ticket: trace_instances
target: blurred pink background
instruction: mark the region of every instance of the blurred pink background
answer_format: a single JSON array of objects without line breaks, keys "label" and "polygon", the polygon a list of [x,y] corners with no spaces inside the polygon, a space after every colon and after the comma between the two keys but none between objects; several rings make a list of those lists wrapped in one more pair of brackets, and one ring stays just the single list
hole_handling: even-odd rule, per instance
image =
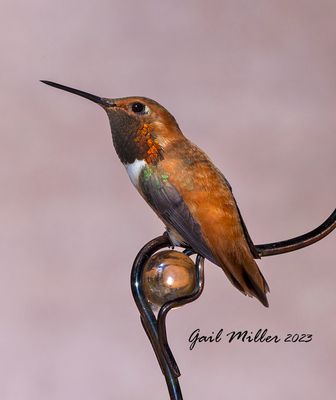
[{"label": "blurred pink background", "polygon": [[[307,232],[321,223],[335,207],[336,133],[336,3],[332,1],[121,1],[60,0],[56,2],[3,0],[0,6],[1,54],[0,237],[0,400],[169,399],[165,383],[142,327],[129,289],[129,276],[133,258],[144,243],[163,232],[163,226],[133,188],[113,149],[107,118],[93,103],[38,83],[39,79],[48,79],[107,97],[142,95],[158,100],[174,114],[185,134],[207,152],[229,180],[253,240],[260,243],[284,239]],[[206,288],[200,300],[171,314],[168,319],[169,338],[182,372],[181,384],[185,399],[332,399],[336,392],[336,296],[335,234],[299,252],[263,259],[259,264],[271,288],[269,309],[235,291],[220,269],[206,262]],[[312,343],[260,344],[236,343],[202,344],[189,352],[188,336],[196,328],[209,335],[212,331],[267,328],[271,334],[313,333]]]}]

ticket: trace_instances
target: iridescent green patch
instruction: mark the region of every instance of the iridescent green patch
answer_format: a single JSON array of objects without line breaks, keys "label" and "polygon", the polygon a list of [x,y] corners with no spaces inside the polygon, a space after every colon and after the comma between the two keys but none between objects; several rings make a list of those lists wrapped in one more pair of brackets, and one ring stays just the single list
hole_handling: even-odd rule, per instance
[{"label": "iridescent green patch", "polygon": [[169,174],[165,173],[161,175],[162,180],[164,181],[168,181],[169,177]]},{"label": "iridescent green patch", "polygon": [[151,177],[153,173],[152,168],[151,168],[147,166],[146,166],[143,171],[143,176],[145,180],[147,180]]}]

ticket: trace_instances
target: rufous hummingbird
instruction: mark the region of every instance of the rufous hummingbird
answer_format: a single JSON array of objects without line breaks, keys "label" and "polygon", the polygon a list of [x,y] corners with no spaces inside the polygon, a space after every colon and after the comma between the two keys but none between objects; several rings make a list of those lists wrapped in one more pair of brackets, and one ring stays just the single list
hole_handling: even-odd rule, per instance
[{"label": "rufous hummingbird", "polygon": [[224,176],[215,166],[204,152],[186,138],[181,131],[175,119],[163,106],[148,98],[143,97],[107,98],[100,97],[49,81],[42,80],[41,82],[86,98],[102,106],[109,118],[114,146],[119,159],[124,165],[132,183],[166,226],[172,244],[188,246],[194,251],[222,268],[231,283],[244,294],[259,299],[264,306],[268,306],[266,293],[270,290],[254,259],[258,257],[235,200],[230,185]]}]

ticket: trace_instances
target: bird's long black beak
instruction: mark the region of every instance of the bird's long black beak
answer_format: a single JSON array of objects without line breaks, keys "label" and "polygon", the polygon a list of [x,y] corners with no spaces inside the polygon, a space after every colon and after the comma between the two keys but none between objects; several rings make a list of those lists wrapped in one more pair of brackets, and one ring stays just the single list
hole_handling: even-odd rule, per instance
[{"label": "bird's long black beak", "polygon": [[107,98],[103,98],[80,90],[69,87],[53,82],[45,80],[41,80],[41,82],[51,86],[80,96],[90,100],[104,107],[111,106],[113,106],[113,101]]}]

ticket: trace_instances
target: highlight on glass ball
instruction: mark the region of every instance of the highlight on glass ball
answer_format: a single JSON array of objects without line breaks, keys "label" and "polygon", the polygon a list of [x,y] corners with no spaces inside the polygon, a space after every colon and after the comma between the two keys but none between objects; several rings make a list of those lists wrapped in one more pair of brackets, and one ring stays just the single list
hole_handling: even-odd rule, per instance
[{"label": "highlight on glass ball", "polygon": [[155,253],[146,263],[142,277],[142,283],[145,295],[148,300],[154,308],[160,307],[169,301],[175,300],[181,297],[192,294],[196,285],[196,276],[195,265],[192,259],[183,253],[173,250],[166,250]]}]

